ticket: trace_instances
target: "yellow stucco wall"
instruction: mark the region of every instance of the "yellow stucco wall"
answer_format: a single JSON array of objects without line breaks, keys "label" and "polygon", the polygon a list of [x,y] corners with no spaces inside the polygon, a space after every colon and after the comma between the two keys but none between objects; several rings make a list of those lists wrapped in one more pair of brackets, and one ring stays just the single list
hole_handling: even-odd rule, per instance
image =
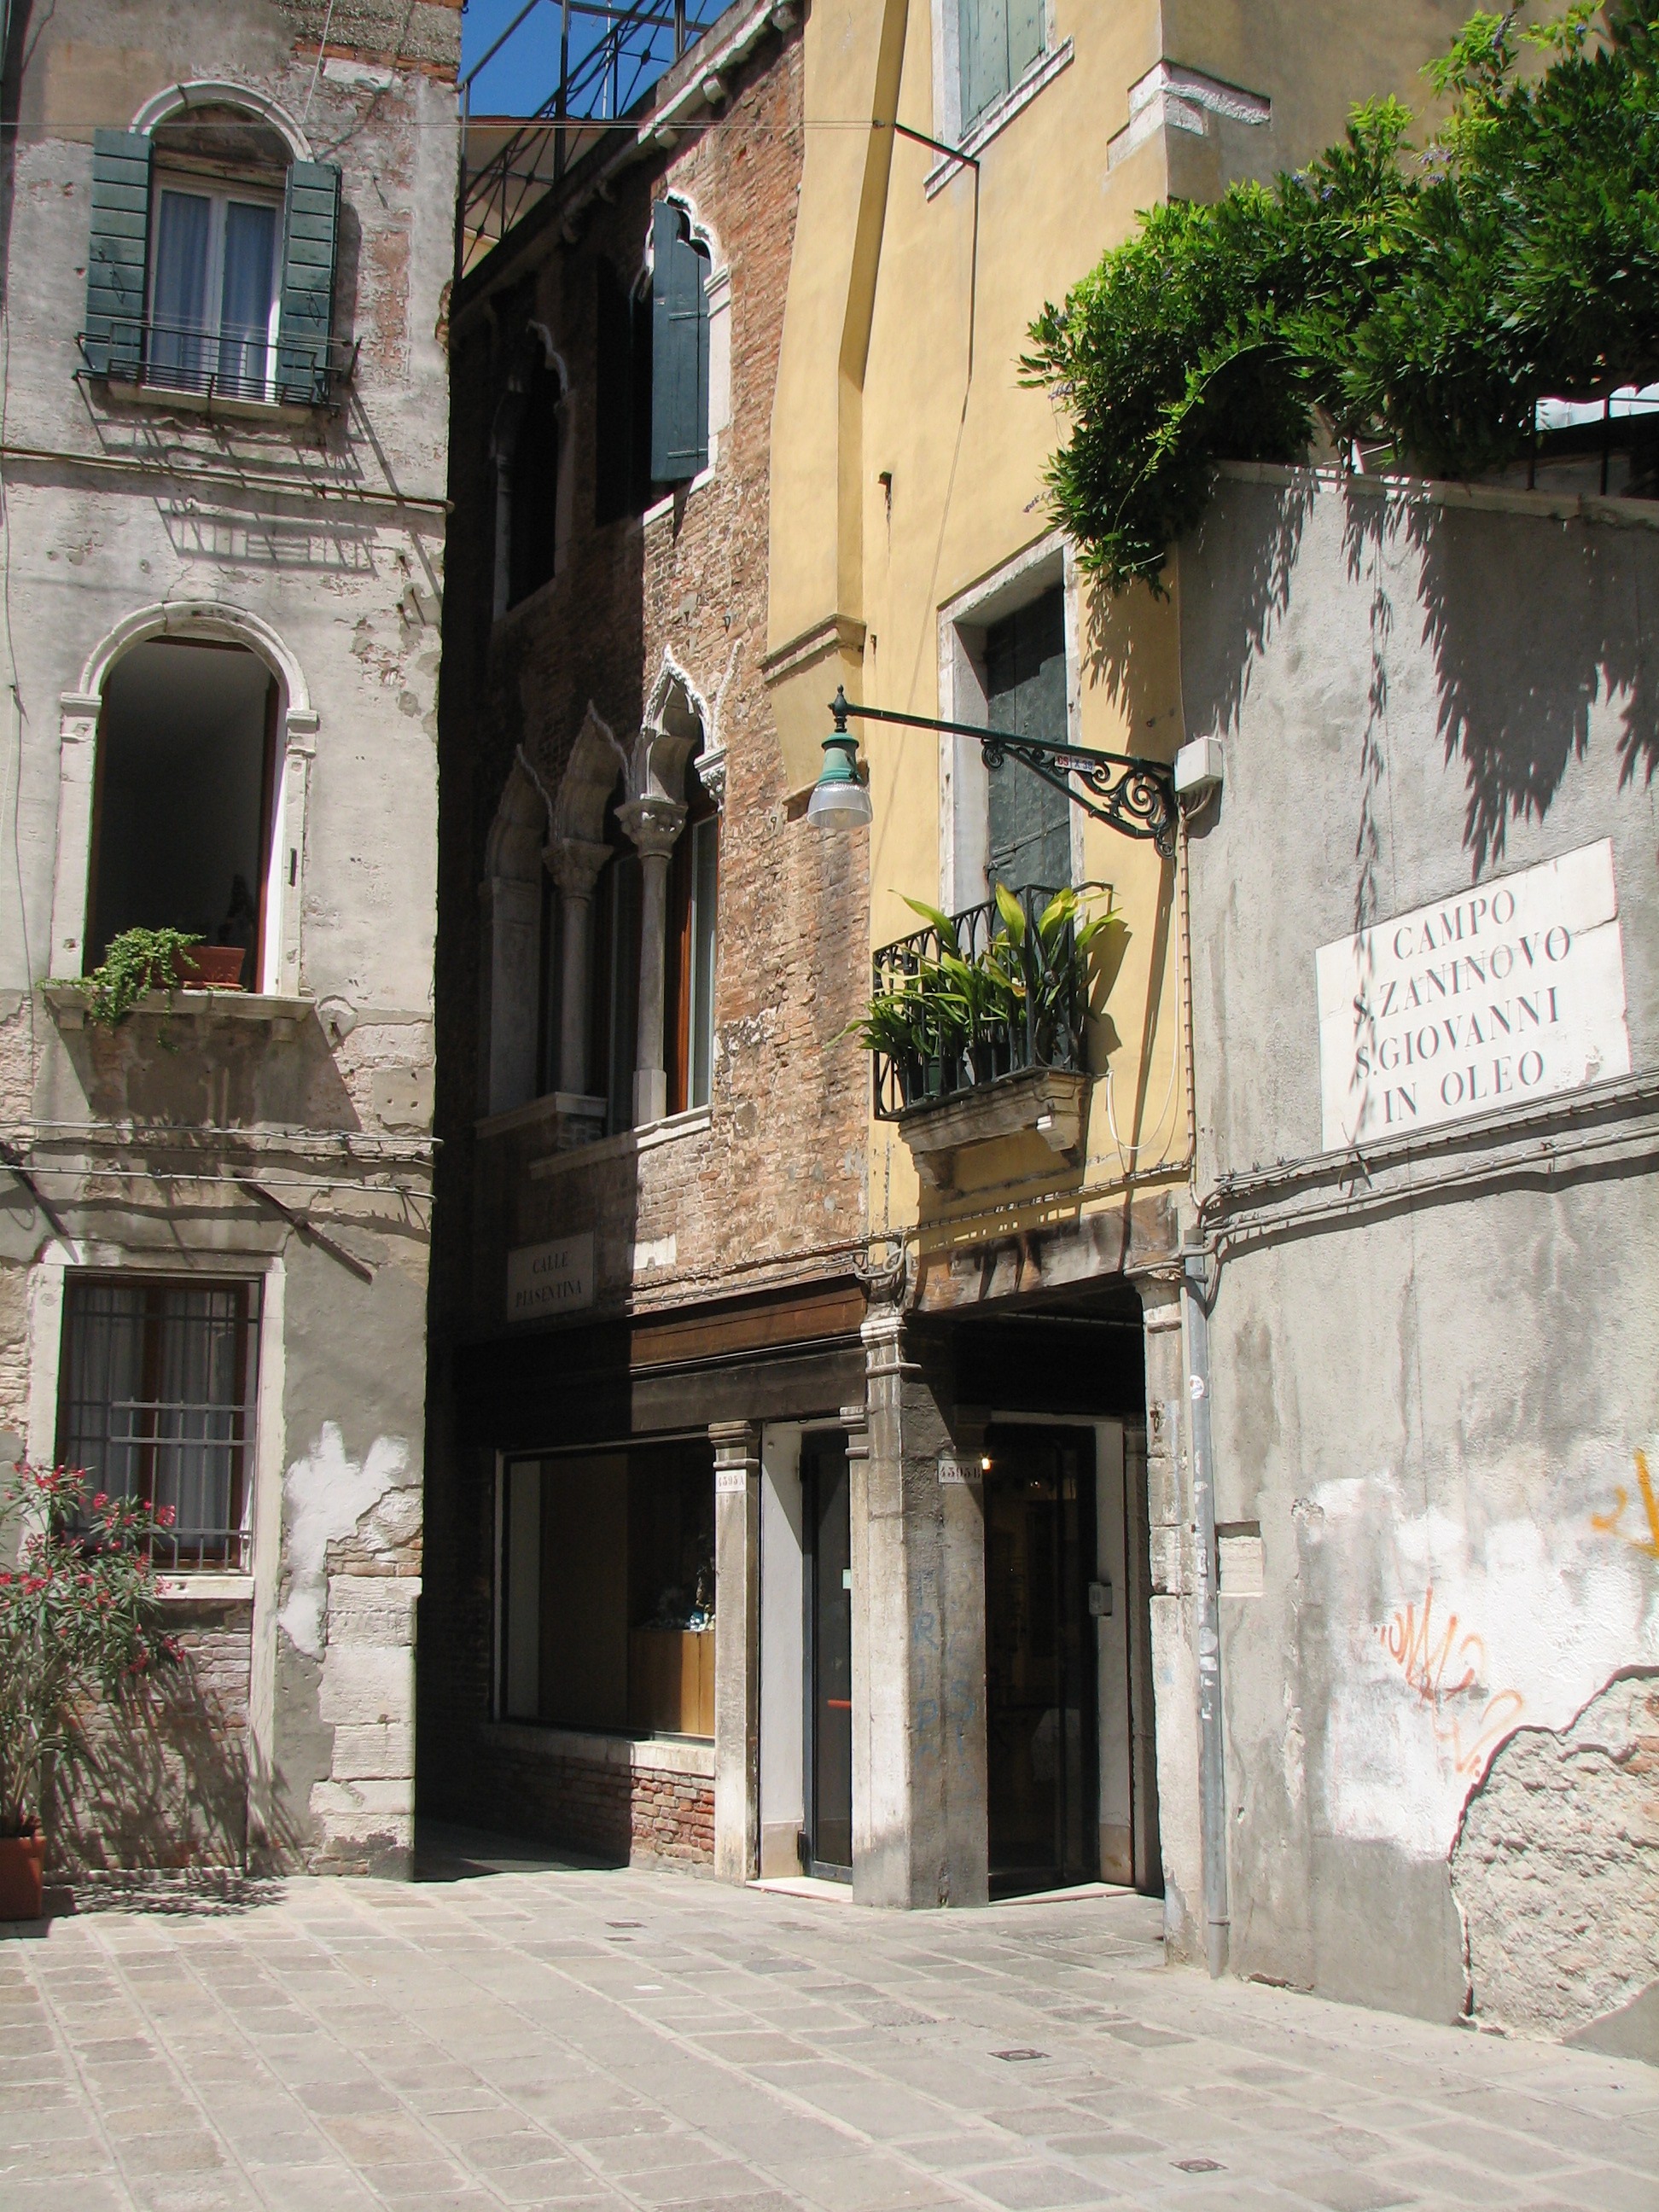
[{"label": "yellow stucco wall", "polygon": [[[941,611],[1051,533],[1042,495],[1043,466],[1066,428],[1046,393],[1021,387],[1018,366],[1032,318],[1133,228],[1137,211],[1170,192],[1207,197],[1233,178],[1296,165],[1339,134],[1351,102],[1390,90],[1422,106],[1427,94],[1417,73],[1462,21],[1464,0],[1328,0],[1310,9],[1285,0],[1052,0],[1048,46],[1070,56],[982,150],[978,173],[962,167],[929,198],[938,155],[880,126],[893,119],[929,137],[943,135],[933,65],[936,11],[955,0],[815,0],[805,27],[806,157],[774,417],[769,638],[772,702],[793,793],[814,781],[836,682],[863,702],[933,715],[952,711],[940,695]],[[978,1148],[959,1159],[957,1188],[920,1203],[926,1242],[974,1241],[996,1225],[1107,1201],[1132,1168],[1183,1173],[1188,1137],[1174,871],[1152,849],[1089,823],[1084,836],[1085,876],[1111,884],[1127,927],[1104,1024],[1094,1039],[1086,1159],[1070,1169],[1033,1136]],[[1170,757],[1185,735],[1179,693],[1178,594],[1105,599],[1085,584],[1073,595],[1081,665],[1073,738],[1086,745]],[[872,790],[872,944],[880,945],[916,926],[903,895],[952,903],[941,876],[939,745],[930,734],[866,724],[860,732]],[[1162,61],[1271,102],[1266,122],[1203,108],[1203,131],[1163,125],[1114,161],[1110,143],[1130,120],[1130,90]],[[908,1148],[890,1126],[871,1125],[872,1227],[915,1224],[920,1195]]]}]

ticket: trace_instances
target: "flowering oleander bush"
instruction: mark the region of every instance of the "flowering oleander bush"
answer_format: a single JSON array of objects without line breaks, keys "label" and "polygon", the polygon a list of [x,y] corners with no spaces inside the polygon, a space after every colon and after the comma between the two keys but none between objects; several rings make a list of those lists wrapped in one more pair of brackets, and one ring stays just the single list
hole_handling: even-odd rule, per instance
[{"label": "flowering oleander bush", "polygon": [[40,1826],[43,1774],[49,1762],[65,1767],[92,1764],[92,1752],[78,1718],[94,1698],[177,1662],[179,1649],[161,1630],[161,1609],[149,1547],[172,1520],[171,1508],[154,1516],[144,1504],[94,1492],[85,1471],[63,1467],[43,1470],[21,1462],[0,1488],[0,1559],[15,1563],[0,1567],[0,1837],[33,1834]]}]

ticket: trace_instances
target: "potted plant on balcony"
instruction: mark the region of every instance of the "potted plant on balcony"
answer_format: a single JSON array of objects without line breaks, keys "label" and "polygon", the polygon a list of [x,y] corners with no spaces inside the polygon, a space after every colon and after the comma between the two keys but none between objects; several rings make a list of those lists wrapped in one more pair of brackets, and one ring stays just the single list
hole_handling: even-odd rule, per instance
[{"label": "potted plant on balcony", "polygon": [[240,990],[246,950],[240,945],[208,945],[199,935],[166,927],[155,929],[133,927],[111,939],[99,967],[71,982],[87,999],[87,1019],[112,1030],[125,1020],[142,995],[149,991],[178,989]]},{"label": "potted plant on balcony", "polygon": [[1088,968],[1090,950],[1106,931],[1118,925],[1121,918],[1109,901],[1097,915],[1085,913],[1085,888],[1067,887],[1057,891],[1038,915],[1029,919],[1018,898],[1000,882],[994,889],[1000,926],[991,947],[1012,997],[1015,1024],[1024,1029],[1030,1065],[1080,1064],[1083,1031],[1088,1012]]},{"label": "potted plant on balcony", "polygon": [[85,1472],[64,1467],[41,1470],[19,1462],[0,1492],[0,1921],[40,1917],[44,1856],[43,1794],[49,1776],[97,1763],[85,1723],[94,1701],[177,1661],[177,1647],[161,1630],[161,1608],[149,1547],[173,1519],[170,1508],[154,1515],[143,1503],[94,1493]]}]

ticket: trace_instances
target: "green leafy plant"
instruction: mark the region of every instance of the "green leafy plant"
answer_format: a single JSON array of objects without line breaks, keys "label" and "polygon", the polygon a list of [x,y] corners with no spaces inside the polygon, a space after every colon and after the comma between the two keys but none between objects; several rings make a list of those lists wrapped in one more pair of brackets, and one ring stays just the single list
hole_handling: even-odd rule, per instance
[{"label": "green leafy plant", "polygon": [[110,939],[101,964],[84,976],[71,981],[86,996],[88,1019],[112,1030],[125,1019],[142,994],[154,989],[173,990],[179,982],[179,957],[203,942],[201,936],[166,927],[156,929],[132,928]]},{"label": "green leafy plant", "polygon": [[154,1515],[143,1503],[94,1492],[85,1472],[64,1467],[41,1470],[19,1462],[0,1489],[0,1556],[16,1563],[0,1571],[0,1836],[32,1835],[39,1831],[44,1772],[50,1763],[64,1770],[94,1762],[82,1720],[91,1702],[177,1662],[177,1647],[161,1630],[161,1607],[149,1548],[171,1522],[170,1509]]},{"label": "green leafy plant", "polygon": [[912,954],[915,965],[896,986],[876,992],[848,1031],[866,1048],[898,1063],[908,1093],[937,1097],[962,1079],[978,1084],[1021,1066],[1048,1063],[1061,1046],[1070,1059],[1078,1056],[1089,1006],[1091,949],[1121,919],[1109,904],[1092,915],[1087,912],[1086,891],[1069,888],[1055,894],[1030,924],[1020,898],[1000,883],[994,891],[995,926],[988,943],[977,952],[964,951],[957,921],[924,901],[905,902],[931,928],[938,951]]},{"label": "green leafy plant", "polygon": [[[1217,459],[1299,461],[1321,427],[1344,456],[1374,445],[1400,465],[1447,477],[1474,477],[1526,455],[1540,397],[1590,399],[1659,378],[1659,0],[1577,1],[1562,16],[1523,30],[1517,9],[1476,15],[1425,75],[1450,107],[1437,137],[1419,155],[1410,143],[1411,113],[1392,99],[1356,107],[1345,139],[1297,173],[1231,187],[1213,205],[1171,203],[1145,214],[1139,231],[1033,324],[1021,375],[1063,400],[1073,425],[1047,476],[1054,507],[1088,566],[1114,592],[1140,578],[1158,590],[1169,549],[1202,513]],[[1537,75],[1519,73],[1528,46],[1547,57]]]}]

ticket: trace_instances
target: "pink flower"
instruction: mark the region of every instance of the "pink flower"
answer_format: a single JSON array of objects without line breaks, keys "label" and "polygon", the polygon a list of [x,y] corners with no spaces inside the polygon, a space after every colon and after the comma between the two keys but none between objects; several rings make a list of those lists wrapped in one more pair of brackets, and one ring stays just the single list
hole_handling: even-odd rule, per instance
[{"label": "pink flower", "polygon": [[168,1528],[173,1525],[176,1519],[175,1509],[170,1506],[163,1506],[155,1516],[159,1526]]}]

